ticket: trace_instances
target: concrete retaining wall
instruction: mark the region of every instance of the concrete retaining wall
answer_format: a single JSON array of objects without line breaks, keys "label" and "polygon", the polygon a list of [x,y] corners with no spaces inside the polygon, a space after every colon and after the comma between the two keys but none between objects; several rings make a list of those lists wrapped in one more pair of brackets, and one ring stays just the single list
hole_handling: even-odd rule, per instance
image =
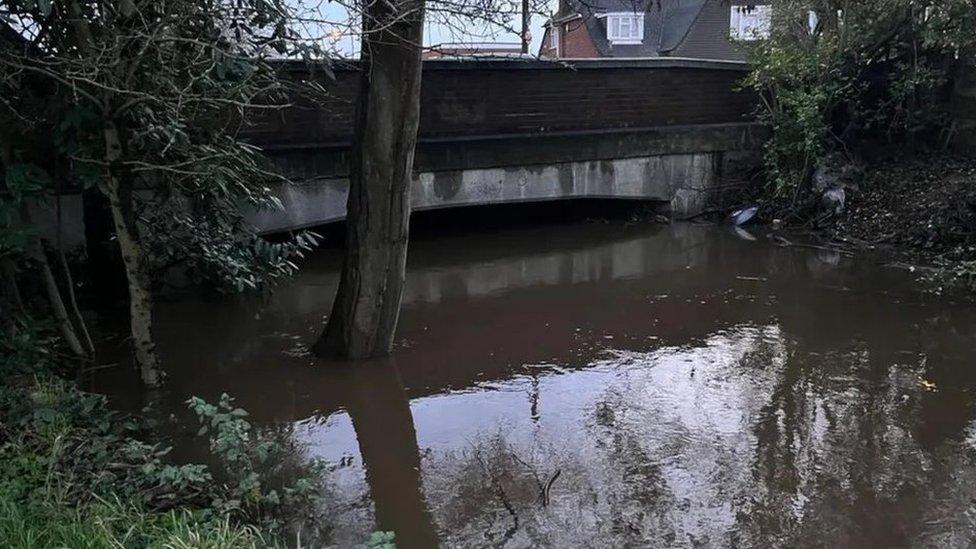
[{"label": "concrete retaining wall", "polygon": [[[700,212],[721,179],[746,172],[758,165],[758,145],[766,132],[751,123],[663,128],[627,132],[609,132],[568,135],[420,143],[417,161],[418,174],[411,189],[412,207],[419,211],[439,208],[587,198],[617,198],[660,202],[679,217]],[[296,183],[277,188],[284,210],[255,212],[249,219],[263,232],[270,233],[313,226],[344,219],[348,185],[346,160],[347,150],[340,148],[275,151],[274,158]]]},{"label": "concrete retaining wall", "polygon": [[[699,212],[704,205],[707,192],[716,179],[716,159],[714,153],[701,153],[565,163],[543,166],[525,166],[422,173],[414,181],[411,191],[411,202],[415,211],[471,205],[485,205],[581,198],[610,198],[652,200],[668,203],[673,211],[680,215]],[[284,206],[284,210],[256,212],[250,219],[260,231],[269,233],[323,224],[340,220],[345,217],[348,182],[346,178],[329,178],[279,188],[278,195]]]},{"label": "concrete retaining wall", "polygon": [[[662,58],[631,60],[563,60],[559,63],[521,60],[437,61],[424,62],[421,116],[412,198],[415,210],[462,206],[587,198],[653,199],[669,206],[678,216],[700,211],[709,193],[724,176],[753,167],[764,132],[754,121],[755,95],[738,87],[748,68],[742,63]],[[309,71],[305,65],[286,65],[292,79],[318,79],[330,92],[328,100],[296,97],[291,108],[263,112],[261,120],[242,129],[244,137],[262,148],[295,183],[275,189],[285,210],[253,212],[248,217],[263,234],[327,223],[344,219],[353,112],[360,74],[356,63],[337,67],[334,81]],[[84,242],[78,196],[65,198],[63,241],[68,247]],[[37,211],[38,219],[54,218],[52,211]]]}]

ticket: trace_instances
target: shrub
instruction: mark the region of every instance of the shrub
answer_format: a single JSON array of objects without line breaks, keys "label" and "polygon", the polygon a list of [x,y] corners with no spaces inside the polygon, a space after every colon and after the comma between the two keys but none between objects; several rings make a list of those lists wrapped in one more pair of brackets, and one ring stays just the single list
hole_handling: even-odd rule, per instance
[{"label": "shrub", "polygon": [[[319,464],[304,458],[298,448],[252,428],[244,411],[233,406],[226,394],[216,406],[195,398],[189,402],[205,424],[218,467],[167,462],[168,448],[142,441],[150,435],[146,421],[111,411],[104,396],[87,393],[55,373],[56,341],[40,324],[0,335],[0,496],[0,547],[265,547],[283,538],[288,519],[309,517],[317,509]],[[315,532],[303,538],[316,540]]]},{"label": "shrub", "polygon": [[[758,91],[763,99],[758,117],[773,129],[764,154],[772,198],[789,198],[788,207],[795,208],[800,197],[808,191],[814,168],[831,152],[853,153],[864,142],[878,141],[915,148],[925,144],[946,144],[952,128],[946,104],[960,52],[968,49],[976,38],[976,12],[968,0],[867,0],[852,2],[785,0],[774,5],[773,36],[750,49],[749,55],[754,68],[744,84]],[[812,30],[808,22],[808,9],[817,14],[819,22]]]}]

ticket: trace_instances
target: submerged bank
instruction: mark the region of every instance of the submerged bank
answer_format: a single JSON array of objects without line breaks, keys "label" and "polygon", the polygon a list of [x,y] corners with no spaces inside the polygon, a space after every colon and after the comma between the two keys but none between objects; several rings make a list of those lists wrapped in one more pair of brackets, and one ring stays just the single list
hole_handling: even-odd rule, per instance
[{"label": "submerged bank", "polygon": [[846,205],[842,214],[831,215],[822,209],[798,225],[789,228],[801,232],[810,232],[828,245],[847,251],[877,251],[891,262],[919,274],[926,288],[938,290],[963,290],[970,293],[976,292],[976,159],[966,157],[929,154],[920,156],[891,157],[857,168],[857,175],[842,184]]}]

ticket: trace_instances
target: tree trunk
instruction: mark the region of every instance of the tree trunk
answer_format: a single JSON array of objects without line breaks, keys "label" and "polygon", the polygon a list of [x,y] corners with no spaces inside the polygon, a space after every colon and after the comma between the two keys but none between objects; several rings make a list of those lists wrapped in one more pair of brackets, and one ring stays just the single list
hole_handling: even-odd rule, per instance
[{"label": "tree trunk", "polygon": [[117,124],[112,120],[107,120],[105,124],[104,137],[108,164],[106,190],[119,246],[126,272],[129,293],[130,325],[135,357],[143,382],[146,386],[153,387],[161,383],[159,363],[152,334],[152,301],[147,260],[140,239],[133,198],[133,182],[127,174],[118,172],[115,165],[123,156],[122,142]]},{"label": "tree trunk", "polygon": [[352,358],[364,358],[387,354],[391,351],[404,284],[410,210],[410,187],[419,118],[419,101],[421,78],[421,49],[424,0],[395,0],[369,3],[364,17],[363,52],[363,75],[358,104],[346,221],[348,227],[345,258],[338,291],[326,329],[313,349],[317,353]]},{"label": "tree trunk", "polygon": [[[40,238],[35,235],[30,235],[25,247],[25,255],[36,262],[40,271],[41,279],[54,319],[65,343],[74,355],[80,357],[88,356],[83,347],[75,329],[70,320],[52,269]],[[27,206],[22,204],[20,208],[21,223],[28,227],[34,227]]]},{"label": "tree trunk", "polygon": [[70,322],[66,308],[45,251],[39,238],[35,237],[30,238],[26,250],[28,257],[36,261],[40,269],[41,279],[51,307],[51,311],[67,346],[75,356],[82,357],[87,356],[74,328]]}]

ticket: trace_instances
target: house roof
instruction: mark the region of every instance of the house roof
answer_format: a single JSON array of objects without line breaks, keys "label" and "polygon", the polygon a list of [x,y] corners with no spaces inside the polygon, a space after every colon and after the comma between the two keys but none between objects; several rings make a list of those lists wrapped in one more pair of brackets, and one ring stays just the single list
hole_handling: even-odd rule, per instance
[{"label": "house roof", "polygon": [[[666,54],[679,46],[692,27],[708,0],[669,0],[665,1],[651,0],[569,0],[565,7],[580,14],[596,49],[605,57],[654,57]],[[607,39],[607,19],[601,15],[616,12],[644,13],[644,39],[641,44],[611,45]]]}]

